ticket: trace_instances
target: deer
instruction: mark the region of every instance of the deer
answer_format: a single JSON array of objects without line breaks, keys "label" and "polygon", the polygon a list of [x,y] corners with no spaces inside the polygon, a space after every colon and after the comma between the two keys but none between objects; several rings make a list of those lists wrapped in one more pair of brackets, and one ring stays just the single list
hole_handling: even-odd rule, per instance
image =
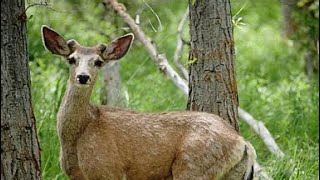
[{"label": "deer", "polygon": [[57,114],[57,128],[60,145],[60,166],[64,173],[72,180],[167,180],[171,179],[176,180],[245,180],[254,179],[255,175],[253,166],[256,159],[256,152],[252,145],[247,141],[230,125],[218,116],[210,113],[190,111],[164,112],[160,113],[144,112],[137,112],[126,109],[90,104],[90,97],[99,71],[106,63],[119,60],[127,53],[134,39],[134,34],[130,33],[120,37],[107,44],[101,43],[93,47],[82,46],[74,39],[66,40],[58,33],[44,24],[41,28],[43,44],[52,54],[62,56],[69,65],[70,73],[65,92]]}]

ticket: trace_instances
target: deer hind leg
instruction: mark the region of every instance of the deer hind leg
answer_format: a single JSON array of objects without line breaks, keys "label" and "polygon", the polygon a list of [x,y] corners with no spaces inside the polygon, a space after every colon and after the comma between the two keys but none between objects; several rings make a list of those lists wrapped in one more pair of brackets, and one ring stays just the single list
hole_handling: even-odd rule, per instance
[{"label": "deer hind leg", "polygon": [[205,164],[201,164],[200,162],[194,161],[196,159],[191,158],[186,155],[180,155],[183,157],[178,157],[174,163],[172,169],[173,179],[176,180],[202,180],[213,180],[216,175],[213,169],[205,167]]},{"label": "deer hind leg", "polygon": [[253,147],[249,142],[243,141],[244,142],[244,146],[243,150],[235,154],[242,154],[241,159],[237,161],[236,162],[236,163],[230,170],[225,173],[223,179],[229,180],[252,180],[256,179],[254,170],[254,166],[256,159],[256,153]]},{"label": "deer hind leg", "polygon": [[[236,139],[228,141],[220,142],[213,139],[203,139],[203,136],[198,136],[193,134],[185,141],[177,154],[176,158],[173,164],[172,169],[173,179],[177,179],[192,180],[196,179],[207,180],[212,180],[225,179],[226,176],[234,166],[235,168],[233,172],[241,171],[241,177],[229,176],[233,178],[226,180],[238,180],[242,179],[245,173],[248,166],[248,162],[252,159],[252,152],[250,147],[246,151],[246,142],[241,139]],[[247,158],[251,159],[243,162],[240,161]],[[237,164],[240,164],[238,168]]]},{"label": "deer hind leg", "polygon": [[173,177],[174,180],[252,180],[244,177],[251,177],[251,171],[247,173],[248,167],[246,162],[240,162],[232,167],[231,163],[227,159],[219,158],[214,159],[209,157],[211,156],[203,154],[201,157],[197,156],[191,156],[187,154],[183,154],[177,158],[172,167]]},{"label": "deer hind leg", "polygon": [[184,146],[180,152],[178,152],[175,160],[172,166],[172,175],[174,180],[212,180],[217,179],[220,173],[223,169],[219,163],[215,164],[218,160],[215,155],[213,151],[208,146],[204,145],[205,141],[195,141],[189,140],[187,144],[184,144]]},{"label": "deer hind leg", "polygon": [[232,180],[236,179],[247,180],[251,180],[256,179],[254,169],[254,163],[256,158],[256,154],[254,149],[250,143],[247,143],[243,152],[243,155],[240,161],[234,166],[224,175],[223,179],[229,180],[228,179]]}]

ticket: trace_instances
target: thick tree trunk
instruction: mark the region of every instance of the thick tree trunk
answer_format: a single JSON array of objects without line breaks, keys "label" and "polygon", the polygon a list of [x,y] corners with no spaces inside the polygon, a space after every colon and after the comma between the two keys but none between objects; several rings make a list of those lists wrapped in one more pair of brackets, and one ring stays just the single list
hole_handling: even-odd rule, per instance
[{"label": "thick tree trunk", "polygon": [[28,66],[26,30],[26,17],[24,11],[25,7],[24,0],[2,0],[1,3],[1,86],[1,179],[10,180],[23,180],[21,179],[32,180],[41,179],[40,172],[40,153],[35,124],[35,120],[31,103],[30,82],[30,74]]},{"label": "thick tree trunk", "polygon": [[227,121],[239,132],[238,117],[238,102],[237,87],[235,75],[235,67],[234,63],[235,58],[233,34],[233,29],[230,4],[229,0],[196,0],[194,4],[193,0],[189,0],[190,16],[190,23],[191,45],[189,56],[190,63],[189,72],[189,95],[187,108],[190,110],[211,112],[218,115]]}]

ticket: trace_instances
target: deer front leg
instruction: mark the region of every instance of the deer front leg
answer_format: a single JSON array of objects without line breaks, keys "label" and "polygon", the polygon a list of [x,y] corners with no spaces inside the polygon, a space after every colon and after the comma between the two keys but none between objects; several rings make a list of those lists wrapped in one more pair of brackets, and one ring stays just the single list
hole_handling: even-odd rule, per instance
[{"label": "deer front leg", "polygon": [[60,164],[62,169],[68,177],[72,180],[84,180],[86,179],[83,174],[78,164],[78,159],[75,147],[74,149],[69,148],[71,149],[61,149],[60,152]]}]

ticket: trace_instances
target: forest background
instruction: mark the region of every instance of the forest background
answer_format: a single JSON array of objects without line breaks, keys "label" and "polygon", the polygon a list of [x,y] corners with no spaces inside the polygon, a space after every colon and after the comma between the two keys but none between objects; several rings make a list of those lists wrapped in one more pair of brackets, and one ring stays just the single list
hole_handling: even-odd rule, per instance
[{"label": "forest background", "polygon": [[[246,124],[240,120],[241,134],[253,144],[256,149],[259,162],[273,179],[319,179],[319,69],[315,69],[312,75],[305,73],[305,60],[306,54],[312,48],[309,42],[313,40],[310,36],[319,38],[319,1],[302,0],[293,16],[296,20],[297,32],[289,37],[283,32],[285,21],[279,0],[231,0],[234,25],[234,34],[236,54],[236,73],[240,106],[256,118],[264,123],[269,130],[286,156],[281,159],[270,153],[258,135]],[[125,23],[112,12],[104,7],[102,1],[94,0],[80,0],[58,1],[53,0],[40,2],[26,1],[30,7],[27,11],[28,47],[31,76],[33,105],[41,149],[42,175],[44,179],[66,179],[59,167],[59,145],[56,128],[56,114],[65,89],[66,81],[68,77],[68,67],[61,57],[53,56],[43,48],[41,38],[40,27],[44,24],[48,25],[59,32],[67,39],[75,39],[82,44],[92,46],[102,42],[107,43],[116,37],[131,31]],[[143,112],[152,112],[186,110],[187,97],[173,84],[171,80],[163,75],[140,43],[135,41],[130,51],[120,62],[120,70],[122,86],[122,93],[126,99],[125,106],[130,109]],[[141,28],[152,40],[160,52],[166,54],[170,64],[174,65],[173,60],[174,52],[177,45],[177,29],[182,17],[188,6],[188,2],[179,0],[151,0],[127,1],[123,0],[128,12],[133,18],[139,15]],[[92,101],[97,104],[101,103],[103,80],[101,75],[94,90]],[[185,45],[181,58],[184,65],[188,69],[188,47]],[[187,21],[183,29],[183,39],[188,42],[190,35]]]}]

